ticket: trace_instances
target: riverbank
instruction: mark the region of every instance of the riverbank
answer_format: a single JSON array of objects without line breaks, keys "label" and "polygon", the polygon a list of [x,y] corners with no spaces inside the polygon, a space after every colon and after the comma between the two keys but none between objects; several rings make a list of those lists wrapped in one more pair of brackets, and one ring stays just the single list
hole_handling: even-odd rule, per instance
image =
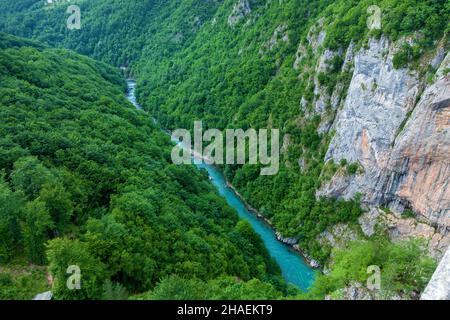
[{"label": "riverbank", "polygon": [[286,245],[290,247],[299,254],[300,254],[306,263],[311,267],[315,269],[320,269],[321,265],[315,260],[304,252],[298,245],[298,240],[293,238],[283,238],[280,232],[276,230],[271,221],[263,215],[256,209],[250,205],[248,203],[245,199],[233,185],[225,178],[228,189],[229,188],[234,192],[239,199],[243,202],[247,209],[249,211],[253,214],[259,219],[268,225],[272,229],[276,236],[277,240]]},{"label": "riverbank", "polygon": [[[227,181],[220,168],[211,164],[203,155],[195,154],[190,146],[185,146],[182,141],[174,138],[169,130],[163,128],[159,125],[162,131],[171,137],[171,140],[187,152],[194,158],[201,159],[198,163],[193,163],[199,168],[207,171],[212,184],[216,187],[220,195],[224,197],[229,205],[234,208],[240,217],[249,222],[257,234],[259,234],[272,257],[276,260],[281,269],[283,276],[287,282],[295,285],[301,289],[307,291],[312,284],[315,278],[316,270],[319,266],[314,260],[310,258],[300,249],[296,240],[295,241],[284,239],[274,228],[270,221],[249,205],[243,197],[229,181]],[[135,89],[135,82],[132,80],[128,80],[129,91],[128,98],[136,108],[142,110],[134,95]]]},{"label": "riverbank", "polygon": [[298,244],[298,240],[294,238],[286,238],[282,237],[281,233],[276,229],[270,220],[260,213],[257,209],[253,208],[225,176],[220,168],[213,164],[212,165],[210,159],[201,155],[197,153],[191,148],[184,145],[171,136],[172,135],[170,131],[166,129],[161,129],[166,133],[170,135],[173,142],[178,143],[179,147],[184,149],[189,152],[192,157],[202,160],[205,163],[214,167],[219,171],[220,171],[226,183],[226,185],[240,200],[243,203],[247,210],[264,223],[272,230],[275,235],[277,240],[283,244],[288,246],[301,256],[306,263],[312,268],[316,269],[320,269],[321,265],[315,260],[303,251]]},{"label": "riverbank", "polygon": [[179,143],[179,147],[183,148],[189,152],[193,158],[201,159],[204,162],[214,167],[219,171],[220,171],[226,183],[226,185],[240,200],[244,205],[249,212],[268,226],[272,230],[275,235],[277,240],[283,244],[289,247],[301,256],[306,263],[312,268],[316,269],[320,269],[321,265],[315,260],[303,251],[298,244],[298,240],[294,238],[286,238],[282,237],[281,233],[276,229],[270,220],[260,213],[257,209],[253,208],[225,176],[220,168],[213,164],[210,164],[211,162],[209,158],[200,155],[190,148],[183,145],[176,141],[172,136],[170,131],[164,128],[163,131],[170,135],[172,139],[175,143]]}]

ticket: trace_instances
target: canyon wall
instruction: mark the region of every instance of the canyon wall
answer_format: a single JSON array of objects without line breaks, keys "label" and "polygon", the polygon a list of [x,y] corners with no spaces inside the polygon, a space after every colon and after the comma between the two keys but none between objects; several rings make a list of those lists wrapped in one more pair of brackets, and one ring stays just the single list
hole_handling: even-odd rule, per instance
[{"label": "canyon wall", "polygon": [[411,209],[418,214],[417,218],[434,226],[443,234],[447,234],[450,228],[450,161],[449,157],[450,125],[450,79],[448,73],[450,65],[450,54],[442,62],[432,82],[424,83],[417,73],[406,68],[395,70],[393,66],[393,57],[398,47],[384,38],[378,40],[370,40],[368,47],[357,52],[354,59],[354,72],[343,107],[338,111],[333,127],[335,133],[328,150],[325,160],[337,163],[343,159],[350,163],[356,163],[361,168],[355,175],[337,174],[317,192],[317,196],[327,196],[352,198],[358,193],[362,194],[364,203],[370,206],[387,206],[395,213],[400,214],[406,209]]}]

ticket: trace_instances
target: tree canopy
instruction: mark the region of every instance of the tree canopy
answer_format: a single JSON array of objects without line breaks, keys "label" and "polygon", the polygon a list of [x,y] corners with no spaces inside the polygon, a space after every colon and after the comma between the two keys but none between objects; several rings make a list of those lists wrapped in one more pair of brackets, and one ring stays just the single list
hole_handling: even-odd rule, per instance
[{"label": "tree canopy", "polygon": [[[7,263],[18,255],[23,255],[29,261],[39,265],[48,264],[54,279],[54,294],[57,299],[103,298],[103,288],[113,296],[115,291],[139,293],[151,289],[163,278],[174,275],[187,275],[200,281],[206,281],[222,276],[232,276],[247,281],[257,279],[270,286],[272,282],[279,286],[273,290],[285,290],[277,266],[265,249],[260,238],[250,228],[246,228],[209,182],[206,174],[191,166],[175,166],[170,162],[171,141],[147,114],[135,109],[125,98],[125,82],[116,69],[66,50],[45,48],[4,34],[0,34],[0,181],[0,263]],[[83,286],[81,290],[69,291],[66,286],[67,268],[72,265],[80,266]]]}]

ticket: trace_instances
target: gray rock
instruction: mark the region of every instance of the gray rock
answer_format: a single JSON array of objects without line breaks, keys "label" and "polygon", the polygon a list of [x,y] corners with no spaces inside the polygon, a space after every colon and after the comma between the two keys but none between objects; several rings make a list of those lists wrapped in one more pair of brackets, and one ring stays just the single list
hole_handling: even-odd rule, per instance
[{"label": "gray rock", "polygon": [[289,42],[289,37],[287,33],[287,26],[286,24],[282,24],[277,27],[273,33],[271,39],[265,43],[261,49],[259,51],[260,54],[264,54],[266,51],[270,51],[274,50],[280,41],[285,43]]},{"label": "gray rock", "polygon": [[234,6],[232,12],[228,18],[228,24],[233,27],[241,21],[248,15],[251,13],[251,8],[249,3],[248,0],[239,0]]},{"label": "gray rock", "polygon": [[318,21],[318,23],[313,26],[309,31],[307,36],[307,40],[309,44],[315,53],[316,53],[319,48],[324,42],[326,38],[326,32],[323,30],[324,20],[323,18]]},{"label": "gray rock", "polygon": [[298,239],[294,238],[284,238],[281,234],[280,232],[276,232],[276,236],[278,240],[279,241],[290,246],[294,246],[294,245],[298,244]]},{"label": "gray rock", "polygon": [[320,234],[317,240],[323,245],[329,245],[335,248],[341,248],[346,246],[349,242],[357,240],[358,238],[357,234],[346,224],[337,224],[328,229]]},{"label": "gray rock", "polygon": [[304,97],[303,95],[300,102],[300,110],[301,110],[305,112],[307,111],[308,102]]},{"label": "gray rock", "polygon": [[347,49],[344,59],[343,68],[341,69],[346,70],[350,69],[351,65],[353,64],[355,52],[354,53],[355,47],[353,41],[352,41]]},{"label": "gray rock", "polygon": [[[396,139],[387,168],[388,173],[385,181],[380,180],[377,189],[383,192],[382,202],[395,201],[401,204],[407,203],[417,213],[428,221],[439,226],[444,234],[450,230],[450,163],[449,159],[450,149],[450,77],[442,74],[437,81],[426,89],[405,127]],[[450,66],[450,54],[448,54],[441,66],[439,72]]]},{"label": "gray rock", "polygon": [[434,69],[438,69],[445,58],[445,52],[444,48],[439,48],[437,53],[435,57],[433,59],[430,64]]},{"label": "gray rock", "polygon": [[336,163],[345,158],[350,162],[359,162],[368,167],[382,165],[396,136],[397,130],[406,116],[408,111],[413,107],[415,99],[419,91],[417,78],[409,75],[408,69],[395,70],[392,65],[393,51],[387,58],[383,57],[383,52],[390,48],[388,40],[384,38],[380,40],[370,40],[369,49],[360,51],[355,58],[355,69],[343,110],[338,114],[336,127],[337,131],[325,160],[334,159]]},{"label": "gray rock", "polygon": [[332,103],[330,101],[331,96],[327,93],[327,89],[321,86],[318,79],[318,75],[323,72],[328,72],[328,62],[338,55],[342,54],[341,52],[337,52],[326,49],[322,54],[319,59],[315,72],[314,83],[314,93],[317,98],[314,105],[314,111],[318,114],[324,114],[326,110],[327,105]]},{"label": "gray rock", "polygon": [[294,69],[297,70],[299,69],[299,66],[304,57],[305,57],[307,50],[303,44],[301,43],[298,48],[295,56],[295,60],[293,66]]},{"label": "gray rock", "polygon": [[377,208],[373,208],[368,212],[364,213],[359,219],[359,223],[363,232],[366,236],[371,237],[375,232],[375,227],[377,224],[377,220],[380,215],[380,213]]},{"label": "gray rock", "polygon": [[[373,39],[369,41],[367,49],[363,48],[354,55],[354,72],[343,107],[338,113],[333,127],[336,132],[330,144],[325,161],[333,160],[336,164],[342,159],[346,159],[350,163],[359,163],[365,173],[349,177],[344,175],[333,178],[331,182],[318,191],[318,196],[336,196],[348,199],[353,198],[357,193],[361,193],[365,196],[363,200],[370,202],[379,199],[378,182],[382,177],[387,166],[393,144],[400,126],[407,117],[408,112],[413,108],[419,91],[420,84],[417,76],[406,69],[397,70],[393,69],[393,56],[398,49],[396,45],[390,43],[385,37],[378,40]],[[347,59],[351,58],[348,52]]]},{"label": "gray rock", "polygon": [[450,248],[449,248],[441,261],[432,278],[421,297],[421,300],[450,300]]},{"label": "gray rock", "polygon": [[32,299],[35,300],[52,300],[53,296],[52,292],[51,291],[47,291],[49,292],[45,292],[37,295]]},{"label": "gray rock", "polygon": [[305,157],[300,157],[298,161],[298,164],[301,171],[304,171],[306,167],[306,162],[304,158]]}]

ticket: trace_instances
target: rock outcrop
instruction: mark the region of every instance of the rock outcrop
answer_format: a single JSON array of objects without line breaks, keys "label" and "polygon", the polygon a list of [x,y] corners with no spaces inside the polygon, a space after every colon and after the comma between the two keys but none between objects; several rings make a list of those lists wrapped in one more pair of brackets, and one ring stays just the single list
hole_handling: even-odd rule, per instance
[{"label": "rock outcrop", "polygon": [[46,300],[48,301],[53,299],[53,295],[51,291],[48,291],[40,294],[38,294],[32,299],[35,300]]},{"label": "rock outcrop", "polygon": [[349,243],[358,239],[357,233],[353,230],[346,224],[338,224],[333,226],[319,235],[317,239],[322,246],[330,246],[334,248],[344,248]]},{"label": "rock outcrop", "polygon": [[380,200],[386,202],[392,202],[408,206],[446,233],[450,230],[450,76],[441,74],[445,68],[450,67],[450,53],[443,63],[438,75],[438,80],[426,89],[420,101],[411,116],[404,129],[396,140],[387,169],[390,173],[385,181],[380,181],[378,189],[383,192]]},{"label": "rock outcrop", "polygon": [[330,144],[325,160],[337,163],[342,159],[346,159],[348,163],[358,163],[362,169],[360,173],[353,175],[337,175],[317,192],[318,196],[330,196],[350,199],[360,192],[363,196],[363,201],[370,206],[385,205],[390,206],[393,211],[401,212],[406,208],[411,208],[430,224],[436,226],[445,235],[450,227],[450,143],[450,84],[449,75],[443,73],[448,70],[450,62],[450,54],[444,59],[436,76],[437,80],[426,88],[421,96],[423,82],[416,73],[406,68],[396,70],[393,66],[393,57],[399,47],[383,37],[379,40],[370,40],[367,49],[362,49],[354,56],[354,72],[343,108],[338,113],[334,124],[335,134]]},{"label": "rock outcrop", "polygon": [[259,54],[264,54],[265,52],[274,50],[280,42],[288,43],[289,41],[289,37],[287,31],[288,28],[286,24],[281,24],[276,28],[271,37],[263,46],[259,51]]},{"label": "rock outcrop", "polygon": [[386,232],[392,241],[399,241],[406,240],[411,237],[420,238],[424,239],[428,247],[428,251],[433,258],[440,260],[445,253],[450,243],[450,234],[442,234],[427,223],[417,221],[415,218],[404,218],[398,217],[391,213],[387,214],[383,213],[376,220],[377,226]]},{"label": "rock outcrop", "polygon": [[447,252],[441,261],[432,278],[421,297],[421,300],[450,300],[450,247]]},{"label": "rock outcrop", "polygon": [[228,18],[228,26],[229,24],[232,28],[233,27],[240,22],[248,15],[251,13],[251,8],[249,3],[248,0],[239,0],[234,6],[232,12]]}]

